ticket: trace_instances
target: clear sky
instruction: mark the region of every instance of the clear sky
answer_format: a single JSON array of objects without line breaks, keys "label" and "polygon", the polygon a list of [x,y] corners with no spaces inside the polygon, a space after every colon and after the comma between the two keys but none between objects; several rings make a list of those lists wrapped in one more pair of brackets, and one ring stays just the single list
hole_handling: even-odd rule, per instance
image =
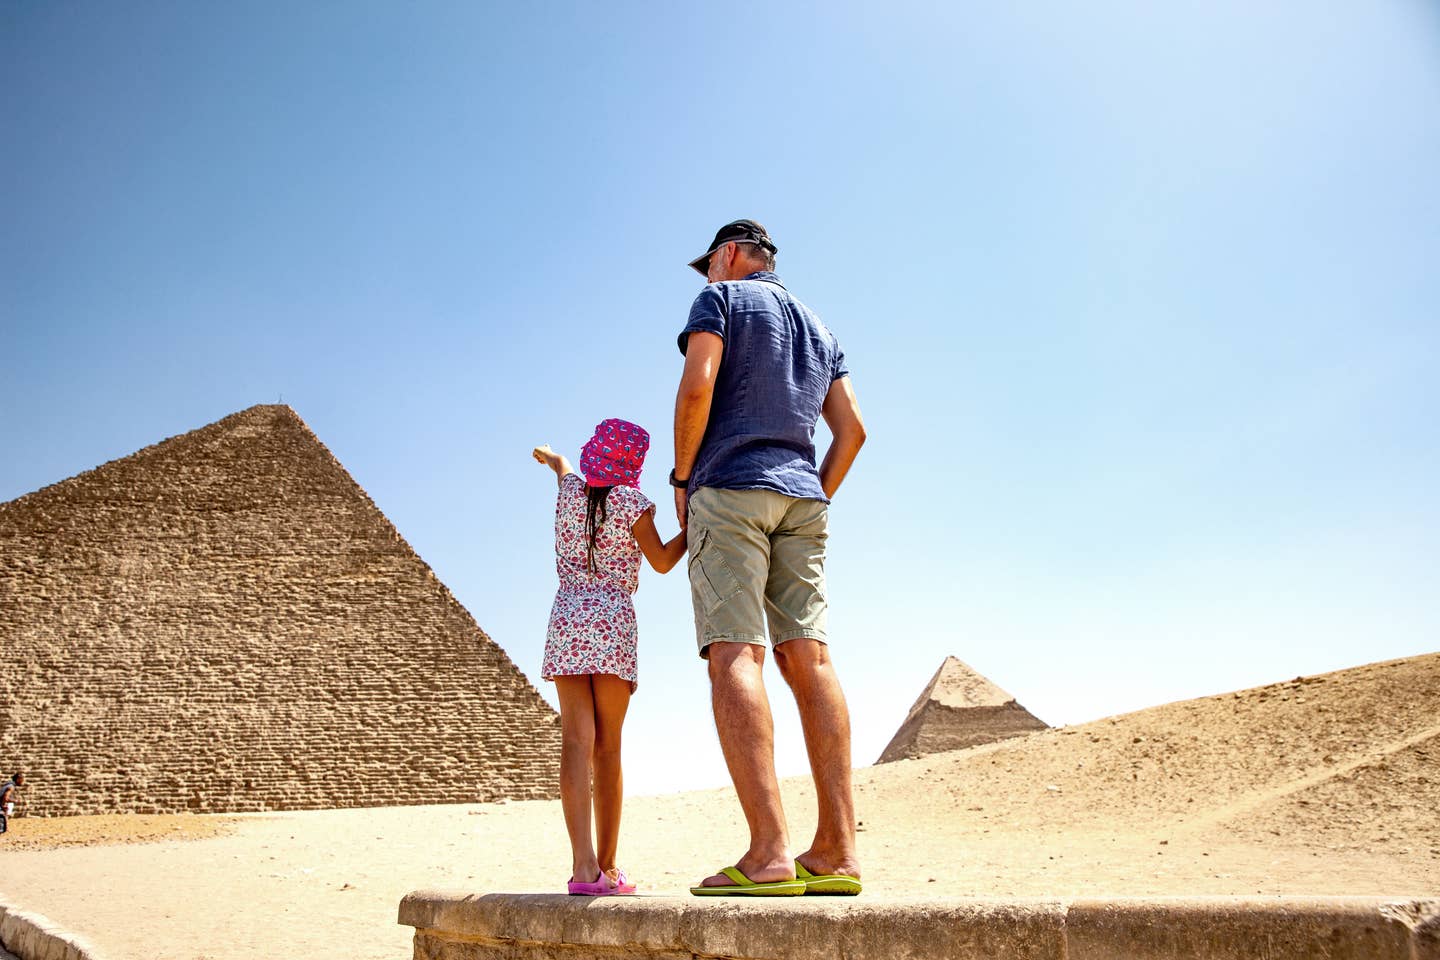
[{"label": "clear sky", "polygon": [[[959,655],[1054,725],[1440,647],[1440,269],[1440,6],[1420,0],[1036,3],[637,4],[0,2],[0,502],[260,402],[291,404],[552,704],[538,671],[553,584],[551,476],[527,456],[542,441],[572,455],[601,418],[625,416],[655,435],[643,489],[667,505],[678,331],[701,281],[684,266],[728,219],[755,217],[777,238],[780,276],[825,319],[844,345],[871,437],[831,512],[832,645],[854,712],[856,762],[873,762],[944,655]],[[626,728],[629,788],[646,792],[725,783],[692,630],[685,573],[641,574],[641,685]],[[793,707],[772,669],[782,773],[806,769]]]}]

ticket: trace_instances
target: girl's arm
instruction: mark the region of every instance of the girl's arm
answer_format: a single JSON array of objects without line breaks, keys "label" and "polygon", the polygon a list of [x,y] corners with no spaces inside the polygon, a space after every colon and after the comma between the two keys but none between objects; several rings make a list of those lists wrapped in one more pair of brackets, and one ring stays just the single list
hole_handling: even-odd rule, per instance
[{"label": "girl's arm", "polygon": [[663,574],[672,569],[684,555],[686,550],[686,534],[683,530],[668,542],[662,542],[654,522],[653,509],[646,509],[632,525],[632,532],[646,559],[657,572]]},{"label": "girl's arm", "polygon": [[532,452],[532,457],[538,462],[549,467],[555,472],[557,479],[557,486],[566,475],[575,472],[566,457],[553,451],[548,444],[536,447]]}]

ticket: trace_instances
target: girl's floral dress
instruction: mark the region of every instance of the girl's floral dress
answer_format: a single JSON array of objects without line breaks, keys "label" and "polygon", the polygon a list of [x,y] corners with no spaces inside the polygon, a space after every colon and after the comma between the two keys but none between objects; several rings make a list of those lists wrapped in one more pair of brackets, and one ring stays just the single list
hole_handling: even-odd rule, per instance
[{"label": "girl's floral dress", "polygon": [[631,595],[637,590],[641,551],[630,529],[643,512],[655,510],[655,505],[636,488],[620,485],[612,487],[605,503],[606,516],[598,531],[594,551],[594,574],[587,567],[588,541],[585,528],[587,489],[583,480],[573,472],[562,479],[557,499],[555,522],[556,567],[560,583],[550,616],[541,678],[549,681],[560,675],[611,674],[631,682],[632,691],[637,687],[637,625]]}]

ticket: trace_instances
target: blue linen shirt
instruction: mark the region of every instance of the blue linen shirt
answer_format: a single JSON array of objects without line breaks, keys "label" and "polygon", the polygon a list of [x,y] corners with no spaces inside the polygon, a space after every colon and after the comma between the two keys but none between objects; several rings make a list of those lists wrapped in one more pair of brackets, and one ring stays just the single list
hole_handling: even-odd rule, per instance
[{"label": "blue linen shirt", "polygon": [[739,280],[707,284],[693,302],[687,323],[677,339],[681,353],[685,354],[691,332],[709,332],[725,340],[707,426],[690,478],[690,488],[769,489],[792,497],[829,502],[820,484],[813,437],[825,397],[834,381],[850,374],[837,339],[810,309],[788,292],[774,272],[759,271]]}]

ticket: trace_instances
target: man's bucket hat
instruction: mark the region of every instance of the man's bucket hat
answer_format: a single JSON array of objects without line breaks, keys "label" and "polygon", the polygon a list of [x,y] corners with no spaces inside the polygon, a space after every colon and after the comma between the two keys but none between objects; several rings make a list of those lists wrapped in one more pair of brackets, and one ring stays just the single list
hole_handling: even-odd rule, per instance
[{"label": "man's bucket hat", "polygon": [[594,434],[581,450],[580,469],[588,486],[597,487],[618,485],[638,487],[645,456],[650,444],[650,435],[642,427],[621,419],[609,418],[598,424]]},{"label": "man's bucket hat", "polygon": [[752,243],[767,249],[772,253],[778,252],[778,248],[762,225],[750,219],[741,219],[730,223],[720,228],[708,250],[687,264],[708,280],[708,268],[711,255],[723,244],[729,242]]}]

